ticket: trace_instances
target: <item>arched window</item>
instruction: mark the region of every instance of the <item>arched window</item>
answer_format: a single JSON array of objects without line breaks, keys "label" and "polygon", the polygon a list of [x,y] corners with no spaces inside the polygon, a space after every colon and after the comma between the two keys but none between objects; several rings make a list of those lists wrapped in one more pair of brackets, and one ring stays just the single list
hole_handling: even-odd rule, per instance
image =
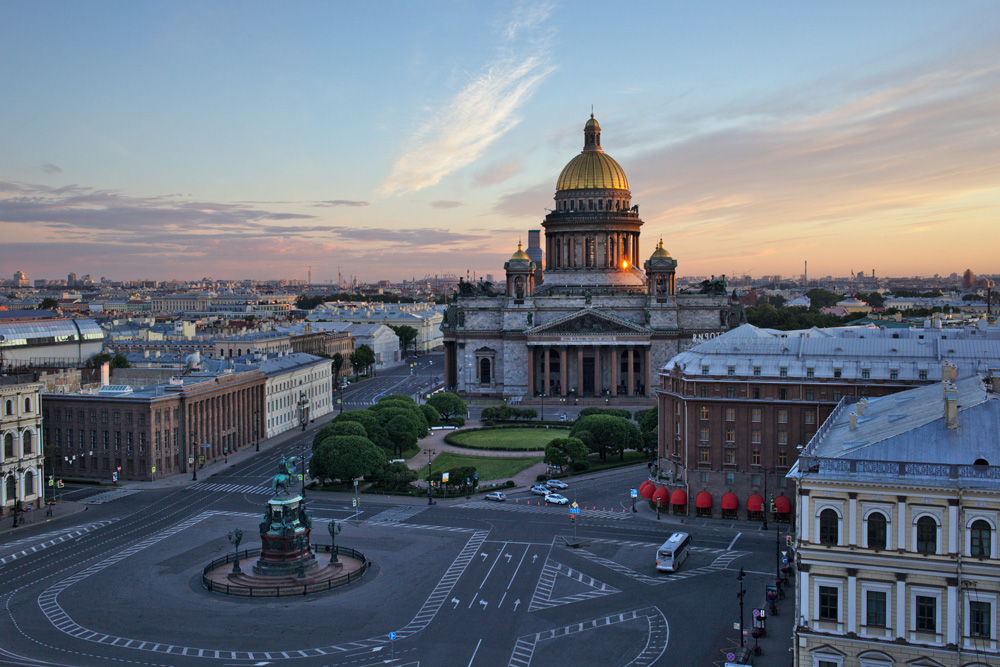
[{"label": "arched window", "polygon": [[12,474],[7,477],[6,482],[6,498],[12,501],[16,501],[16,477]]},{"label": "arched window", "polygon": [[970,537],[970,555],[980,557],[991,557],[991,534],[992,530],[990,525],[986,520],[978,519],[971,524]]},{"label": "arched window", "polygon": [[937,547],[937,523],[931,516],[924,516],[917,520],[916,527],[916,551],[919,553],[931,554],[936,553]]},{"label": "arched window", "polygon": [[519,276],[515,279],[514,286],[514,296],[517,298],[524,298],[524,278]]},{"label": "arched window", "polygon": [[30,431],[24,431],[22,435],[22,449],[23,455],[27,455],[32,453],[33,449],[32,448],[33,443],[32,432]]},{"label": "arched window", "polygon": [[819,518],[819,538],[820,544],[829,545],[836,545],[839,541],[839,516],[835,510],[828,508],[821,511]]},{"label": "arched window", "polygon": [[872,512],[867,519],[867,545],[869,549],[885,550],[887,547],[887,518],[882,512]]},{"label": "arched window", "polygon": [[482,358],[480,361],[480,384],[489,384],[491,381],[491,366],[490,359],[486,358]]},{"label": "arched window", "polygon": [[7,400],[5,404],[5,414],[8,416],[13,415],[13,401],[11,400]]},{"label": "arched window", "polygon": [[32,409],[31,406],[31,399],[30,397],[26,397],[24,403],[24,410],[26,413],[30,413]]},{"label": "arched window", "polygon": [[14,439],[12,433],[7,433],[4,437],[4,458],[12,458],[15,456],[14,451]]},{"label": "arched window", "polygon": [[23,483],[24,495],[26,497],[35,493],[34,486],[34,475],[32,471],[27,471],[24,476]]}]

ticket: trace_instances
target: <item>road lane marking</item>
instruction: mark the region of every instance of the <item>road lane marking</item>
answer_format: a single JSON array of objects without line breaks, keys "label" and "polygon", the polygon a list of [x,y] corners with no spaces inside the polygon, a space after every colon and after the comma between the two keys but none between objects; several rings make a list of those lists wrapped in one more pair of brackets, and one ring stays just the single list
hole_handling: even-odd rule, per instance
[{"label": "road lane marking", "polygon": [[486,582],[488,578],[492,572],[497,562],[499,561],[503,554],[503,550],[506,546],[506,543],[504,543],[499,552],[497,557],[494,562],[491,566],[479,588],[481,589]]},{"label": "road lane marking", "polygon": [[527,554],[528,547],[526,546],[524,551],[515,571],[511,577],[506,590],[509,590],[518,572],[520,567],[524,560]]},{"label": "road lane marking", "polygon": [[482,641],[481,637],[475,648],[468,664],[468,667],[471,667]]},{"label": "road lane marking", "polygon": [[742,534],[741,532],[734,537],[732,541],[727,548],[727,550],[732,550],[732,549],[736,542]]}]

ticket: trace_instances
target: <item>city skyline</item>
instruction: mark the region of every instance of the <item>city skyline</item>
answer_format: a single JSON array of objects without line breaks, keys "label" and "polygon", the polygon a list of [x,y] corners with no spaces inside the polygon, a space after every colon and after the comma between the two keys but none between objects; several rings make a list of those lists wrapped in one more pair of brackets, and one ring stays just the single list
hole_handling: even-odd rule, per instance
[{"label": "city skyline", "polygon": [[606,151],[623,166],[644,221],[640,255],[649,256],[661,236],[684,274],[800,274],[807,260],[810,275],[845,275],[851,270],[882,275],[989,274],[1000,271],[988,244],[1000,208],[1000,137],[993,129],[1000,107],[1000,6],[982,1],[952,5],[925,3],[842,4],[835,6],[632,4],[606,12],[594,3],[410,4],[386,7],[302,4],[20,5],[9,7],[0,50],[9,65],[0,78],[8,99],[0,118],[8,129],[0,147],[0,231],[5,237],[2,274],[23,270],[32,278],[92,273],[115,279],[294,278],[326,282],[340,273],[367,281],[472,271],[502,273],[503,262],[551,208],[558,171],[582,148],[582,129],[593,104]]}]

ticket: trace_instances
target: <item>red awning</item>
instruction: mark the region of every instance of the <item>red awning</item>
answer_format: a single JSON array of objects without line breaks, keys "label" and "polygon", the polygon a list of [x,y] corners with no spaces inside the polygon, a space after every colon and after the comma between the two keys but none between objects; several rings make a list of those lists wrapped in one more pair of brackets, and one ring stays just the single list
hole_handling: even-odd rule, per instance
[{"label": "red awning", "polygon": [[660,487],[653,493],[651,499],[654,503],[658,501],[662,504],[666,504],[670,498],[670,494],[669,490],[665,487]]},{"label": "red awning", "polygon": [[747,503],[747,507],[748,511],[753,512],[757,512],[762,510],[764,500],[761,496],[757,494],[752,494],[748,499]]},{"label": "red awning", "polygon": [[638,493],[641,498],[648,499],[652,497],[656,489],[655,485],[650,482],[646,482],[639,487]]},{"label": "red awning", "polygon": [[707,491],[703,491],[698,493],[695,500],[695,504],[696,508],[705,509],[711,508],[713,503],[711,493],[710,495]]},{"label": "red awning", "polygon": [[670,497],[670,504],[675,505],[686,505],[687,499],[686,494],[682,489],[677,489],[673,491]]},{"label": "red awning", "polygon": [[[722,510],[734,510],[738,509],[738,499],[734,493],[727,493],[722,496],[720,503]],[[709,498],[709,506],[711,506],[711,502]]]},{"label": "red awning", "polygon": [[789,499],[784,496],[778,496],[774,499],[776,512],[786,514],[791,511],[791,504]]}]

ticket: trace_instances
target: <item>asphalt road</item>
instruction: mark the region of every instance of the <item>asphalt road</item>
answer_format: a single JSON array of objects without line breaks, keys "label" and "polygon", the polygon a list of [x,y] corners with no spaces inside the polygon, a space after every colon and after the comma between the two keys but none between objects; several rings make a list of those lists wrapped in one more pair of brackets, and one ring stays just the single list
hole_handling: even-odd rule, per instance
[{"label": "asphalt road", "polygon": [[444,372],[443,351],[408,357],[403,363],[394,367],[378,371],[374,377],[352,384],[347,388],[338,392],[334,400],[341,399],[345,410],[362,409],[375,403],[383,396],[394,394],[404,394],[415,398],[442,385]]},{"label": "asphalt road", "polygon": [[[0,539],[0,663],[30,665],[258,665],[287,663],[307,666],[422,665],[426,666],[653,665],[715,666],[734,642],[739,611],[735,576],[740,567],[747,569],[747,627],[752,600],[760,600],[774,570],[774,535],[720,522],[687,522],[632,512],[627,490],[643,479],[643,467],[573,479],[562,493],[583,507],[574,526],[567,507],[546,507],[524,490],[511,493],[503,504],[463,498],[428,506],[423,500],[363,495],[355,508],[350,494],[308,492],[308,505],[315,518],[313,542],[326,542],[328,521],[346,522],[337,544],[355,547],[374,563],[364,580],[333,592],[289,599],[233,599],[205,591],[200,579],[203,565],[231,549],[226,533],[240,527],[252,548],[277,458],[305,447],[318,424],[288,442],[193,483],[118,496],[71,516],[22,529]],[[657,573],[653,566],[656,546],[678,528],[694,535],[693,553],[677,574]],[[787,634],[772,641],[772,655],[787,654]]]}]

